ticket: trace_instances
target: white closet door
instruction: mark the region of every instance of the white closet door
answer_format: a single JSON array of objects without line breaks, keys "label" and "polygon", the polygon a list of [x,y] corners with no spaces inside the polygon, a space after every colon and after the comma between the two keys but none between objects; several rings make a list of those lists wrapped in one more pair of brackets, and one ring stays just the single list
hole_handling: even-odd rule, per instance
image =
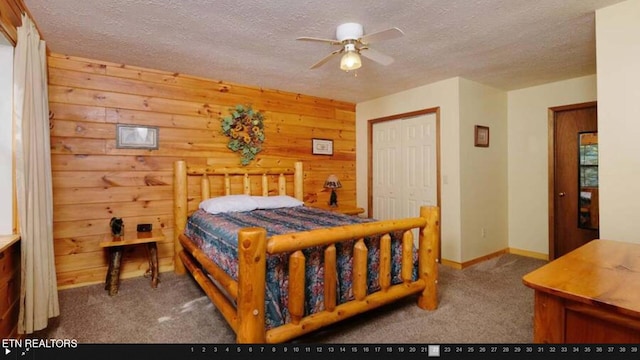
[{"label": "white closet door", "polygon": [[401,193],[399,183],[400,173],[398,172],[399,160],[401,152],[401,145],[400,136],[403,131],[393,124],[398,121],[389,121],[376,124],[373,127],[373,177],[372,181],[373,185],[373,218],[383,220],[397,218],[400,210],[399,207],[402,201],[398,197]]},{"label": "white closet door", "polygon": [[426,114],[414,117],[378,123],[373,125],[373,190],[373,218],[383,220],[418,216],[420,205],[437,205],[436,121],[436,114]]},{"label": "white closet door", "polygon": [[427,114],[418,117],[407,119],[400,123],[403,130],[402,145],[403,155],[401,160],[402,174],[401,184],[405,194],[404,201],[405,208],[400,216],[408,217],[419,216],[419,206],[437,204],[437,179],[436,148],[436,114]]}]

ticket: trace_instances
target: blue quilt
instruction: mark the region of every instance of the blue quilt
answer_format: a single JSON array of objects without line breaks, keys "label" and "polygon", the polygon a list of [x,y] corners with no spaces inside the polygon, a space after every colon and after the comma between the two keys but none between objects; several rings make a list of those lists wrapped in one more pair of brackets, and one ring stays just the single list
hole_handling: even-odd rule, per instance
[{"label": "blue quilt", "polygon": [[[263,227],[267,232],[267,236],[359,223],[371,222],[372,220],[304,206],[297,207],[243,212],[232,212],[213,215],[202,210],[197,210],[188,218],[185,233],[197,246],[231,277],[237,280],[238,276],[237,246],[238,232],[243,227]],[[267,256],[266,287],[266,328],[269,329],[289,322],[287,289],[288,285],[288,253]],[[323,295],[324,263],[323,248],[316,247],[303,250],[306,260],[305,315],[324,310]],[[352,288],[352,259],[354,240],[336,244],[336,256],[338,281],[337,294],[339,304],[353,299]],[[368,250],[368,289],[369,293],[379,290],[379,237],[372,237],[364,239]],[[402,246],[400,241],[402,233],[392,234],[391,263],[392,284],[400,283],[401,259]],[[414,267],[413,277],[417,280],[417,251],[413,250]]]}]

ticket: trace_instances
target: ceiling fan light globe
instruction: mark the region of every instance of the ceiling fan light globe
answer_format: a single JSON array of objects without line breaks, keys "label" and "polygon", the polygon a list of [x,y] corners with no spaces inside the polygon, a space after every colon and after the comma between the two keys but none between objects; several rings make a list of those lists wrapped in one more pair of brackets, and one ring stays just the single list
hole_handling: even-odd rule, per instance
[{"label": "ceiling fan light globe", "polygon": [[348,51],[342,56],[340,64],[340,68],[345,71],[355,70],[361,67],[362,64],[360,56],[355,52]]}]

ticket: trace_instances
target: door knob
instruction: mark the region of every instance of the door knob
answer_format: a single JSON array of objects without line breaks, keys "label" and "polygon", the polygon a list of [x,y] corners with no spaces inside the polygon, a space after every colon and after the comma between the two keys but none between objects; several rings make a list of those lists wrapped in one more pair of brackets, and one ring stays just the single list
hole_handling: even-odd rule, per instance
[{"label": "door knob", "polygon": [[560,197],[563,197],[567,194],[565,192],[561,192],[558,194]]}]

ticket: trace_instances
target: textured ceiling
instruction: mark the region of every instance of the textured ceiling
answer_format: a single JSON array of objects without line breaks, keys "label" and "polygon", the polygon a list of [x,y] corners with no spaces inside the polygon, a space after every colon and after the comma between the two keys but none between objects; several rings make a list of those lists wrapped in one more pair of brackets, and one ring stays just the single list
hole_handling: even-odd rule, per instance
[{"label": "textured ceiling", "polygon": [[[281,90],[356,103],[457,76],[505,90],[511,90],[595,73],[595,10],[622,0],[388,0],[379,1],[351,0],[215,0],[24,0],[50,50],[57,53],[181,73],[265,88]],[[339,55],[318,69],[310,70],[310,66],[339,47],[319,42],[296,41],[297,36],[335,38],[335,27],[346,22],[357,22],[363,25],[365,35],[398,26],[404,33],[402,37],[372,44],[373,48],[396,59],[391,65],[383,66],[364,58],[362,69],[349,73],[339,70]]]}]

